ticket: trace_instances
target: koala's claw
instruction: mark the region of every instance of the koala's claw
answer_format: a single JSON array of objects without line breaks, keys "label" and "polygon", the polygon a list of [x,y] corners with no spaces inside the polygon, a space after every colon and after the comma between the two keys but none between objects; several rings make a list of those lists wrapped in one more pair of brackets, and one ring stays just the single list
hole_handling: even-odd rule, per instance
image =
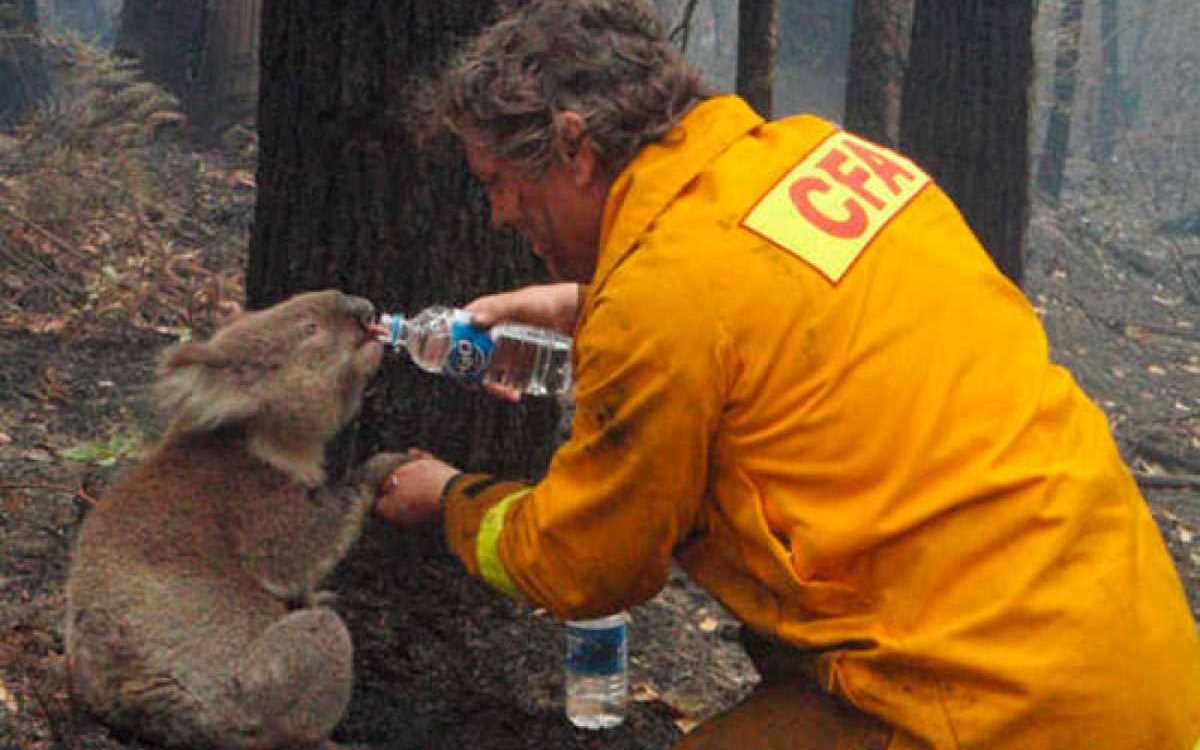
[{"label": "koala's claw", "polygon": [[383,483],[397,467],[414,460],[414,457],[406,453],[390,452],[384,452],[376,454],[362,465],[359,471],[359,483],[365,486],[372,495],[377,494],[381,489]]}]

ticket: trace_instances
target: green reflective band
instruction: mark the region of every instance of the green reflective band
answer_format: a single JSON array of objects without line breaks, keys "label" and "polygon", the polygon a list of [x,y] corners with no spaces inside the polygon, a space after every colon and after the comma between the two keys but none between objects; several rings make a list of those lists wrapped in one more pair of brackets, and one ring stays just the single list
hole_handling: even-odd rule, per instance
[{"label": "green reflective band", "polygon": [[514,585],[498,555],[498,543],[507,509],[515,501],[530,493],[533,488],[526,488],[507,496],[487,511],[482,520],[476,542],[476,556],[480,572],[484,580],[493,587],[515,599],[524,599]]}]

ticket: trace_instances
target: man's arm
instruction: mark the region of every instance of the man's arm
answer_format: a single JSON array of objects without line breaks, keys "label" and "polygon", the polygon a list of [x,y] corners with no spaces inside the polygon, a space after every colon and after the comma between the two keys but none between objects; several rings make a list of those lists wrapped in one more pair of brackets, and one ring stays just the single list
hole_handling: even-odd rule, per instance
[{"label": "man's arm", "polygon": [[573,335],[584,289],[582,285],[574,283],[558,283],[528,286],[512,291],[480,297],[467,304],[464,309],[472,314],[472,322],[479,326],[488,327],[500,322],[516,322],[554,329],[569,336]]}]

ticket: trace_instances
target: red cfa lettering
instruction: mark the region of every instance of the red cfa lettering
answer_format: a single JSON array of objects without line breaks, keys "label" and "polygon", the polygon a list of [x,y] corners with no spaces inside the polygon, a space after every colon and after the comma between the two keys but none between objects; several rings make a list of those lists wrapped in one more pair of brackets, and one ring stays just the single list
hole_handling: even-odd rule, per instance
[{"label": "red cfa lettering", "polygon": [[[916,176],[903,165],[890,158],[884,153],[844,138],[841,143],[830,150],[815,166],[823,175],[810,173],[797,179],[789,188],[788,193],[797,211],[815,227],[832,236],[844,239],[851,239],[862,235],[870,225],[868,210],[879,211],[886,207],[886,202],[867,185],[872,178],[878,178],[893,197],[902,193],[898,179],[915,180]],[[814,193],[826,194],[838,186],[850,192],[841,205],[845,212],[845,216],[834,216],[818,207],[812,199]]]},{"label": "red cfa lettering", "polygon": [[816,227],[833,236],[846,239],[854,238],[862,234],[868,226],[868,218],[863,208],[855,200],[847,199],[843,204],[848,216],[842,220],[833,219],[818,209],[809,198],[812,192],[826,193],[831,189],[829,184],[820,178],[812,177],[805,177],[797,180],[790,186],[789,193],[794,205],[803,217]]}]

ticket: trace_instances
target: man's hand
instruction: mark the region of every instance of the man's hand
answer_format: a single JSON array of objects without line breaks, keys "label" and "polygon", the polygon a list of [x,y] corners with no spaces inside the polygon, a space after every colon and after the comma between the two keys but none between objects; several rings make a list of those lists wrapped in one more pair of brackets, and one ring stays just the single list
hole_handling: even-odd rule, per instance
[{"label": "man's hand", "polygon": [[397,467],[382,483],[378,490],[374,511],[387,521],[401,528],[423,525],[437,520],[441,512],[440,499],[447,482],[461,472],[456,468],[434,457],[426,451],[413,448],[408,451],[411,460]]},{"label": "man's hand", "polygon": [[[522,323],[555,330],[569,336],[573,334],[581,298],[581,286],[575,283],[557,283],[542,285],[533,285],[512,291],[480,297],[465,305],[464,309],[471,314],[472,324],[487,328],[502,322]],[[489,394],[509,402],[519,402],[522,396],[520,391],[494,384],[483,386]]]},{"label": "man's hand", "polygon": [[552,284],[528,286],[513,291],[479,297],[463,307],[470,313],[474,324],[486,328],[501,322],[517,322],[556,330],[568,336],[573,335],[580,303],[580,285],[573,283]]}]

